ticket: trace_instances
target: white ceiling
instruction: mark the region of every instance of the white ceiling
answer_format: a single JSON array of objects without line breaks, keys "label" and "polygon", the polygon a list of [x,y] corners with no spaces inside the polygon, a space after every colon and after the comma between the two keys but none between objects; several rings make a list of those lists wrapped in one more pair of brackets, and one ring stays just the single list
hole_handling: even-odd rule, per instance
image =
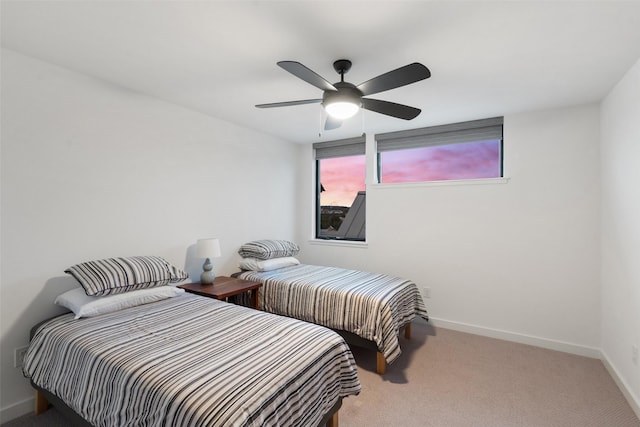
[{"label": "white ceiling", "polygon": [[[2,1],[2,46],[198,111],[295,142],[304,143],[355,136],[364,132],[385,132],[521,112],[600,101],[640,56],[640,1],[542,1],[534,2],[442,1],[282,1]],[[357,84],[411,62],[421,62],[431,70],[432,78],[407,86],[371,96],[420,108],[423,113],[410,122],[369,112],[356,116],[339,129],[319,134],[322,110],[318,104],[258,110],[254,104],[322,97],[321,91],[276,66],[277,60],[297,60],[332,82],[340,80],[332,67],[334,59],[349,58],[354,64],[344,80]]]}]

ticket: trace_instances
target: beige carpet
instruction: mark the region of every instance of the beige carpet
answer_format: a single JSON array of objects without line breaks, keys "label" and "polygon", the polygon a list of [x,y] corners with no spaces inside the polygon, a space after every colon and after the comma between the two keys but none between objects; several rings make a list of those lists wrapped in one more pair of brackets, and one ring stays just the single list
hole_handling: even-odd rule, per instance
[{"label": "beige carpet", "polygon": [[[414,426],[461,427],[551,427],[640,427],[640,422],[599,360],[443,329],[436,330],[423,323],[414,323],[410,342],[401,337],[403,353],[398,361],[388,367],[387,374],[382,377],[375,373],[376,358],[374,352],[355,348],[353,352],[359,367],[359,373],[363,389],[360,395],[345,399],[339,417],[341,427],[410,427]],[[31,414],[3,425],[7,427],[61,427],[70,425],[56,410],[50,409],[38,418]]]},{"label": "beige carpet", "polygon": [[395,363],[388,366],[387,373],[381,377],[375,373],[375,354],[370,351],[354,348],[353,352],[359,367],[359,375],[363,388],[360,396],[345,398],[340,414],[340,427],[381,426],[461,427],[472,426],[513,427],[517,426],[600,427],[640,427],[640,422],[600,360],[444,329],[435,329],[423,323],[414,323],[410,342],[401,337],[403,353]]}]

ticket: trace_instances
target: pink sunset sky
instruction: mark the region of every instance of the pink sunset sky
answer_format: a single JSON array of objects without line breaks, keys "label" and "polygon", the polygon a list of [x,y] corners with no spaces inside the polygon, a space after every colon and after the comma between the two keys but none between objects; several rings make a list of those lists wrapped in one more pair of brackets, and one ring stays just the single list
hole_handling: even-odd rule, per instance
[{"label": "pink sunset sky", "polygon": [[[455,144],[422,148],[383,152],[381,157],[382,171],[382,183],[413,182],[500,177],[500,141],[485,141],[480,142]],[[351,206],[357,192],[365,190],[365,155],[321,160],[321,182],[325,190],[321,195],[321,206]]]}]

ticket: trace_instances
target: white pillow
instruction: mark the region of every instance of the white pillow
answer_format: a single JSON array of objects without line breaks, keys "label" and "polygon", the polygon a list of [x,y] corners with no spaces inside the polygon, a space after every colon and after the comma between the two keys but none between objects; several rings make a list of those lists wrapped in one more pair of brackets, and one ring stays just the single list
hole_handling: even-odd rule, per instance
[{"label": "white pillow", "polygon": [[280,258],[275,258],[264,260],[253,258],[243,258],[240,263],[240,268],[244,270],[259,271],[268,271],[300,264],[300,262],[294,257],[278,257]]},{"label": "white pillow", "polygon": [[77,288],[66,292],[58,296],[55,301],[56,304],[67,308],[75,313],[75,320],[84,317],[91,317],[120,310],[131,307],[161,300],[176,296],[185,292],[184,289],[173,286],[161,286],[152,288],[133,291],[101,297],[97,296],[87,296],[83,288]]}]

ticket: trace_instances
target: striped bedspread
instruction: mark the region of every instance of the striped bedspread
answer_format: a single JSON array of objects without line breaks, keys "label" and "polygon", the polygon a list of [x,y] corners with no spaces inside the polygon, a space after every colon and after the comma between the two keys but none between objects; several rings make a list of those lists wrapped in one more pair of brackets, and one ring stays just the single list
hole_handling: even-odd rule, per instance
[{"label": "striped bedspread", "polygon": [[302,264],[265,272],[246,271],[237,276],[243,279],[262,282],[264,286],[259,290],[259,304],[266,311],[299,319],[329,327],[354,333],[363,338],[374,342],[388,363],[392,363],[401,353],[398,337],[400,327],[418,316],[428,320],[426,308],[416,284],[409,280],[381,274],[330,267]]},{"label": "striped bedspread", "polygon": [[34,336],[26,356],[23,371],[35,384],[52,392],[94,426],[316,426],[340,398],[359,393],[360,387],[355,364],[349,348],[340,336],[326,328],[190,294],[91,318],[74,320],[72,314],[60,316],[42,325]]}]

